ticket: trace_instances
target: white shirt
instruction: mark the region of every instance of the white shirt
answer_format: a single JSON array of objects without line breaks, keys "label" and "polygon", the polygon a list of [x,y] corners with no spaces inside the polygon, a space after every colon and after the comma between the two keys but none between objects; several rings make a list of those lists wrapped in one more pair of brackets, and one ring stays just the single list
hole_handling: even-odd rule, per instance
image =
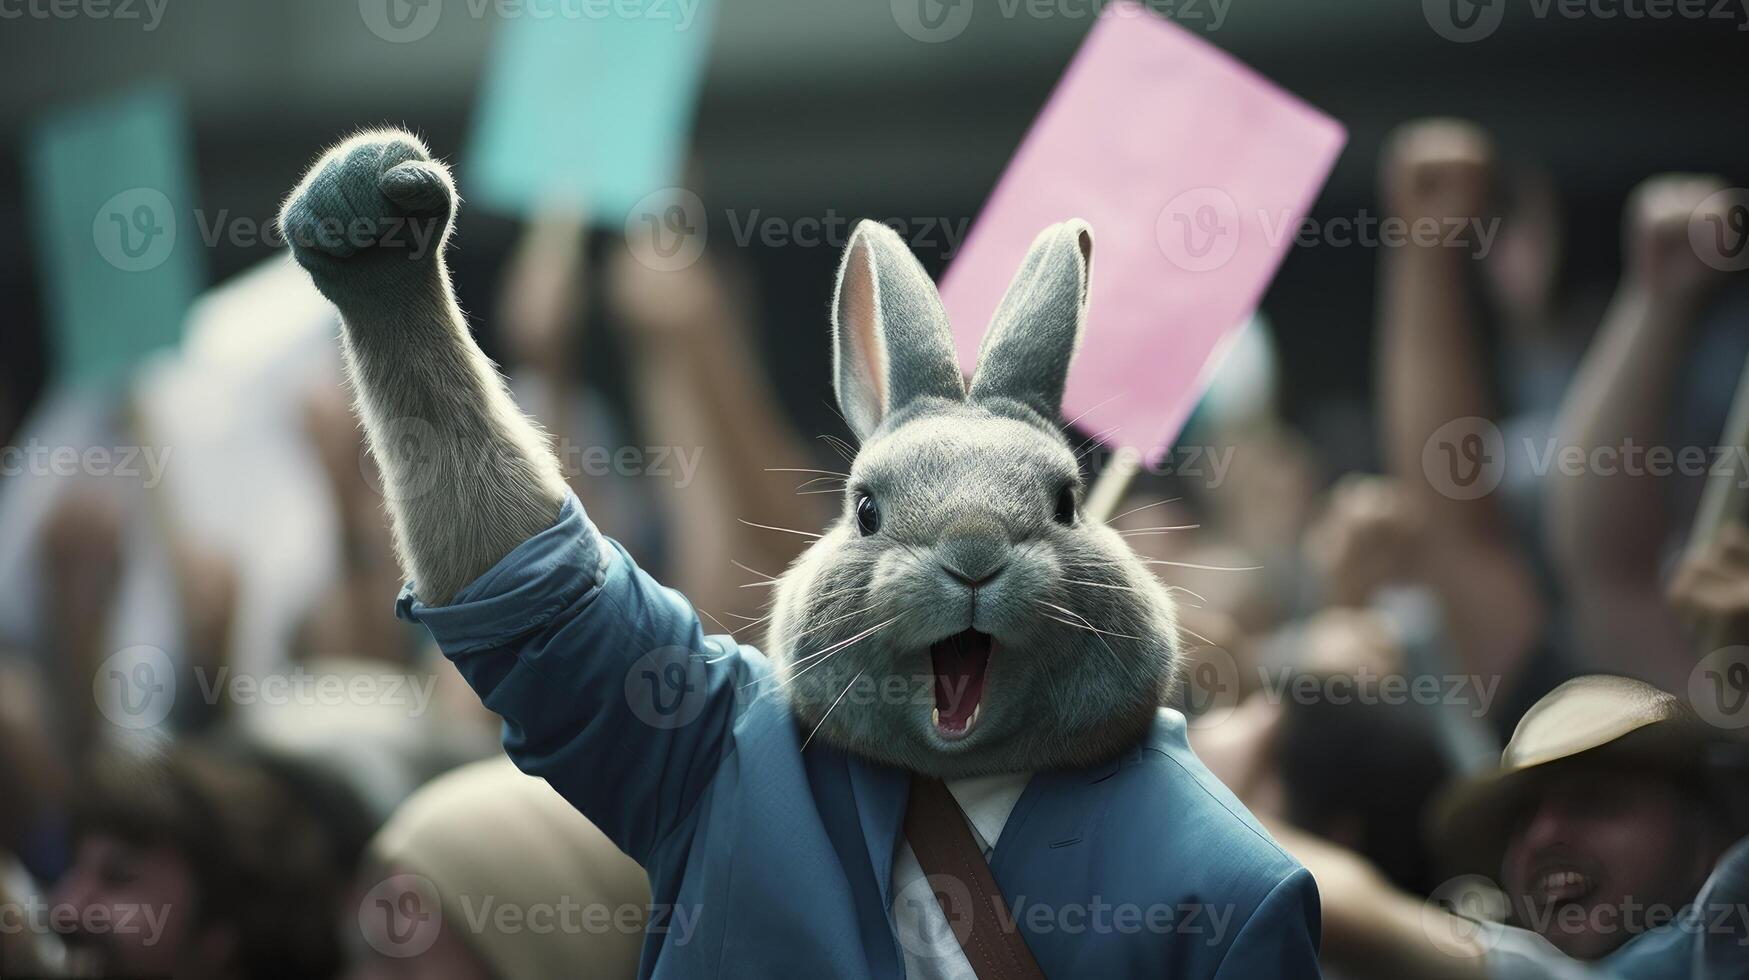
[{"label": "white shirt", "polygon": [[[908,841],[901,839],[892,874],[894,927],[904,956],[906,980],[977,980]],[[947,787],[963,811],[986,860],[990,858],[1010,814],[1031,778],[1029,772],[948,781]]]}]

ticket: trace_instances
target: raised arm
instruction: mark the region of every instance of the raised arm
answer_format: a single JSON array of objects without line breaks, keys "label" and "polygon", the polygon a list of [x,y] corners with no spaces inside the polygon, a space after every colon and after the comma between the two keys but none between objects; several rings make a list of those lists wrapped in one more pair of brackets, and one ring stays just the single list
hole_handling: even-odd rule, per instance
[{"label": "raised arm", "polygon": [[[1414,234],[1407,245],[1386,250],[1381,265],[1379,388],[1384,408],[1384,444],[1388,467],[1425,519],[1423,569],[1442,603],[1455,650],[1468,667],[1495,676],[1511,676],[1541,629],[1542,611],[1529,566],[1513,542],[1500,507],[1489,488],[1478,483],[1475,467],[1502,466],[1505,460],[1491,460],[1481,435],[1491,427],[1493,412],[1468,285],[1472,250],[1438,243],[1418,244]],[[1384,160],[1384,194],[1393,214],[1418,226],[1448,227],[1447,221],[1464,221],[1469,229],[1484,216],[1493,165],[1487,134],[1469,124],[1448,119],[1408,125],[1394,137]],[[1494,453],[1506,451],[1495,439]]]},{"label": "raised arm", "polygon": [[495,368],[475,344],[452,290],[443,254],[458,201],[448,171],[415,137],[401,131],[381,130],[360,133],[327,152],[292,193],[281,214],[281,226],[296,258],[343,316],[343,352],[371,449],[380,465],[400,558],[422,602],[440,606],[529,537],[553,525],[568,491],[542,433],[516,408]]},{"label": "raised arm", "polygon": [[401,601],[401,614],[424,624],[487,707],[505,719],[505,750],[521,769],[547,780],[646,868],[662,864],[662,850],[717,770],[744,693],[765,673],[762,659],[722,638],[706,638],[690,603],[638,570],[629,556],[603,537],[571,498],[542,433],[516,409],[499,375],[473,342],[452,294],[441,254],[457,202],[448,174],[406,133],[376,131],[348,140],[319,161],[288,202],[281,219],[298,259],[343,314],[345,354],[372,449],[379,459],[399,550],[418,595]]},{"label": "raised arm", "polygon": [[[1565,397],[1557,428],[1561,446],[1580,449],[1585,459],[1620,459],[1618,453],[1634,445],[1642,455],[1650,447],[1667,446],[1673,386],[1689,344],[1689,330],[1708,285],[1716,276],[1691,247],[1688,227],[1697,207],[1725,185],[1715,177],[1661,176],[1643,183],[1631,198],[1624,223],[1626,271],[1606,315]],[[1639,675],[1681,691],[1693,663],[1683,629],[1664,601],[1660,563],[1670,530],[1665,517],[1670,480],[1614,466],[1615,472],[1552,473],[1546,484],[1550,550],[1571,592],[1579,638],[1603,668]]]}]

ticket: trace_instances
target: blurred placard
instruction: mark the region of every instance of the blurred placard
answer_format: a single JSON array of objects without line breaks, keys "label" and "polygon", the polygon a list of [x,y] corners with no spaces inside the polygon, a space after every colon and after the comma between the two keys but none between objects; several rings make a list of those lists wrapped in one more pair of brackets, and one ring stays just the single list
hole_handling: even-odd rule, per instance
[{"label": "blurred placard", "polygon": [[128,369],[147,353],[177,343],[187,311],[200,288],[202,277],[186,119],[178,99],[169,88],[153,87],[46,117],[34,128],[27,153],[27,180],[57,379],[71,383],[100,382]]},{"label": "blurred placard", "polygon": [[711,33],[710,0],[624,0],[553,8],[546,16],[533,16],[534,6],[502,23],[492,51],[463,168],[463,188],[472,203],[524,216],[542,208],[575,206],[602,223],[616,226],[646,196],[679,183]]},{"label": "blurred placard", "polygon": [[1064,412],[1111,447],[1137,450],[1150,458],[1169,449],[1200,396],[1223,340],[1251,317],[1347,139],[1343,126],[1270,83],[1205,40],[1127,0],[1108,4],[1014,157],[941,283],[963,369],[972,372],[983,333],[1031,241],[1047,225],[1076,216],[1090,221],[1095,239],[1089,324],[1065,393]]}]

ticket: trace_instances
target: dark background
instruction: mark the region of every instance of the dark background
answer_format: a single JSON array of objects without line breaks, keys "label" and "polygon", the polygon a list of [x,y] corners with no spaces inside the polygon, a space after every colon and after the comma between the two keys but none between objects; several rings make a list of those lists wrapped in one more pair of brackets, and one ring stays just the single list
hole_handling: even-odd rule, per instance
[{"label": "dark background", "polygon": [[[1314,216],[1378,214],[1374,169],[1384,135],[1405,119],[1432,114],[1467,115],[1492,130],[1506,159],[1544,165],[1557,184],[1566,228],[1562,292],[1575,298],[1609,287],[1619,266],[1617,229],[1624,197],[1641,178],[1665,170],[1711,171],[1740,186],[1749,175],[1749,132],[1741,103],[1749,71],[1749,14],[1733,6],[1729,20],[1567,18],[1510,0],[1501,29],[1486,40],[1460,45],[1437,35],[1416,0],[1231,0],[1223,25],[1205,36],[1343,122],[1352,137]],[[191,114],[200,208],[268,218],[319,148],[358,126],[390,122],[414,127],[444,157],[460,155],[496,13],[476,18],[465,0],[451,0],[433,34],[415,43],[389,44],[366,29],[356,0],[168,0],[161,23],[148,33],[139,20],[0,18],[0,404],[14,421],[40,390],[45,375],[42,314],[20,165],[29,123],[37,114],[152,79],[178,85]],[[697,180],[710,210],[778,216],[972,217],[1090,23],[1092,4],[1065,0],[1056,17],[1005,16],[997,0],[976,0],[969,28],[946,43],[922,44],[897,29],[888,0],[723,0],[696,128]],[[1265,303],[1282,352],[1288,418],[1366,409],[1376,249],[1322,246],[1294,248]],[[785,401],[816,431],[835,431],[826,406],[826,307],[836,249],[755,245],[736,251],[760,273],[766,350]],[[453,263],[469,311],[490,311],[496,272],[516,228],[475,208],[465,213]],[[214,283],[267,256],[267,246],[205,249],[207,280]],[[1181,9],[1184,26],[1205,32],[1213,7],[1199,0]],[[731,236],[713,227],[713,247],[733,247]],[[1355,447],[1325,447],[1352,463]]]}]

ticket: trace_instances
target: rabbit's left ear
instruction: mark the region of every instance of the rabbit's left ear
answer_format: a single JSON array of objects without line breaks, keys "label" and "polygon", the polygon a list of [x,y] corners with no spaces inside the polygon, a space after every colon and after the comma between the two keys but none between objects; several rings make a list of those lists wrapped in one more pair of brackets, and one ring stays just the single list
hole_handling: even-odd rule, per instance
[{"label": "rabbit's left ear", "polygon": [[1054,423],[1060,411],[1068,371],[1082,333],[1088,302],[1093,235],[1086,221],[1072,219],[1045,229],[1034,241],[985,334],[970,391],[972,400],[1002,398],[1017,401],[1037,411],[1049,423]]},{"label": "rabbit's left ear", "polygon": [[866,441],[885,418],[919,396],[934,396],[960,402],[965,397],[964,382],[959,370],[946,314],[933,281],[900,237],[888,226],[864,219],[854,228],[840,267],[833,307],[835,387],[841,411],[858,438]]}]

